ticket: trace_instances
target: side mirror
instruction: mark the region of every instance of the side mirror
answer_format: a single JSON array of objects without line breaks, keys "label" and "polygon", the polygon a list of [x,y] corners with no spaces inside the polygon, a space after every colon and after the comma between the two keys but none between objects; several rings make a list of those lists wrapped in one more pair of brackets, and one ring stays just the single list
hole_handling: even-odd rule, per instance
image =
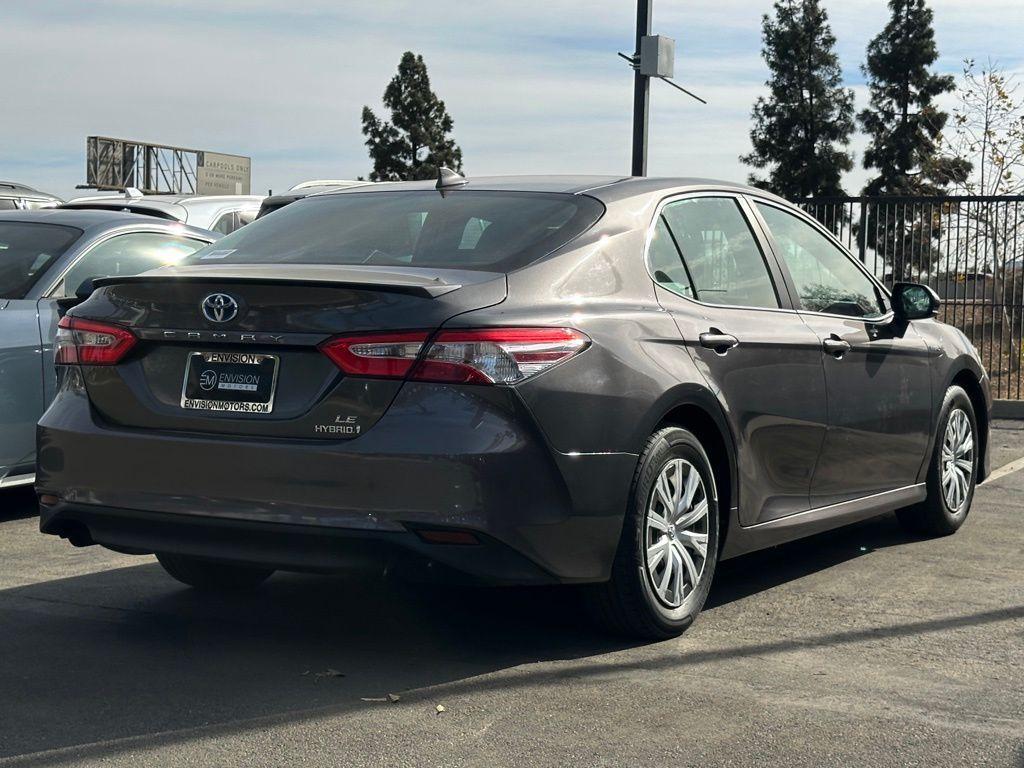
[{"label": "side mirror", "polygon": [[906,321],[931,318],[936,315],[941,304],[941,299],[933,289],[923,284],[899,282],[894,285],[892,292],[892,303],[895,319],[899,321]]}]

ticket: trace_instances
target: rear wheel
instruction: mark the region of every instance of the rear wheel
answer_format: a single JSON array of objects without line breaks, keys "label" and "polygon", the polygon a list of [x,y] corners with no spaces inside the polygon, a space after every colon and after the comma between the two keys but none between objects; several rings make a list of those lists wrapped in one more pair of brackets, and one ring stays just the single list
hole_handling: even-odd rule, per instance
[{"label": "rear wheel", "polygon": [[927,499],[919,504],[896,511],[902,525],[914,533],[931,536],[950,535],[960,528],[969,513],[974,494],[978,464],[977,424],[973,406],[966,392],[960,386],[952,386],[947,391],[940,414],[936,442],[927,475]]},{"label": "rear wheel", "polygon": [[700,441],[689,431],[674,427],[658,431],[650,438],[640,460],[634,480],[630,504],[609,582],[591,588],[589,598],[599,620],[612,631],[652,639],[664,639],[681,634],[693,621],[707,598],[717,561],[718,547],[718,518],[717,495],[710,463]]},{"label": "rear wheel", "polygon": [[273,574],[273,569],[245,566],[169,553],[157,553],[156,557],[167,573],[179,581],[195,588],[205,590],[240,590],[252,588],[263,582]]}]

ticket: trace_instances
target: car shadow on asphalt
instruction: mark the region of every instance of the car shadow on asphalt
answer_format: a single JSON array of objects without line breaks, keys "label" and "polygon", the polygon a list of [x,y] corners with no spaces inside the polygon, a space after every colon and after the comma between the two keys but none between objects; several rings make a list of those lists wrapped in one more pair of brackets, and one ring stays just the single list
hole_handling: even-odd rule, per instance
[{"label": "car shadow on asphalt", "polygon": [[720,563],[705,610],[729,603],[827,569],[878,550],[909,543],[917,539],[902,529],[894,514],[888,514]]},{"label": "car shadow on asphalt", "polygon": [[[636,644],[601,634],[581,619],[576,593],[563,589],[478,589],[409,584],[355,576],[278,575],[252,594],[204,596],[175,583],[152,562],[0,591],[0,636],[5,639],[0,661],[0,758],[22,755],[32,764],[50,764],[62,755],[40,751],[66,749],[96,756],[190,738],[212,729],[245,730],[280,719],[296,719],[372,706],[389,706],[387,695],[442,684],[470,689],[479,675],[535,662],[596,657]],[[890,516],[721,564],[707,610],[831,567],[872,550],[908,542]]]},{"label": "car shadow on asphalt", "polygon": [[24,518],[38,514],[38,508],[33,488],[30,486],[0,489],[0,522]]}]

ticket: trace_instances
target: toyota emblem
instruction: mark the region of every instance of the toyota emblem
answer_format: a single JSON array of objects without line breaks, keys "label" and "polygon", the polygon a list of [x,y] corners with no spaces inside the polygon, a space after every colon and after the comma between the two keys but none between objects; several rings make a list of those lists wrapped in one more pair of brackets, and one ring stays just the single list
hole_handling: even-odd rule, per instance
[{"label": "toyota emblem", "polygon": [[237,316],[239,309],[239,304],[232,296],[222,293],[215,293],[209,295],[204,298],[201,304],[202,312],[208,321],[220,323],[227,322],[233,319]]}]

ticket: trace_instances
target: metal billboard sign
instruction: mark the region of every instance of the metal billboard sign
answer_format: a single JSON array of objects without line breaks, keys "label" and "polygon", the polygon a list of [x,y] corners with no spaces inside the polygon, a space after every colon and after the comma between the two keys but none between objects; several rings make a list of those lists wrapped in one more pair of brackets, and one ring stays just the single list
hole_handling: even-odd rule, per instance
[{"label": "metal billboard sign", "polygon": [[174,146],[89,135],[87,139],[86,188],[110,191],[122,191],[132,186],[147,194],[249,194],[251,186],[251,158],[243,156],[210,152]]},{"label": "metal billboard sign", "polygon": [[251,168],[251,159],[247,157],[203,151],[198,153],[196,193],[202,195],[215,195],[222,194],[233,195],[250,194]]}]

